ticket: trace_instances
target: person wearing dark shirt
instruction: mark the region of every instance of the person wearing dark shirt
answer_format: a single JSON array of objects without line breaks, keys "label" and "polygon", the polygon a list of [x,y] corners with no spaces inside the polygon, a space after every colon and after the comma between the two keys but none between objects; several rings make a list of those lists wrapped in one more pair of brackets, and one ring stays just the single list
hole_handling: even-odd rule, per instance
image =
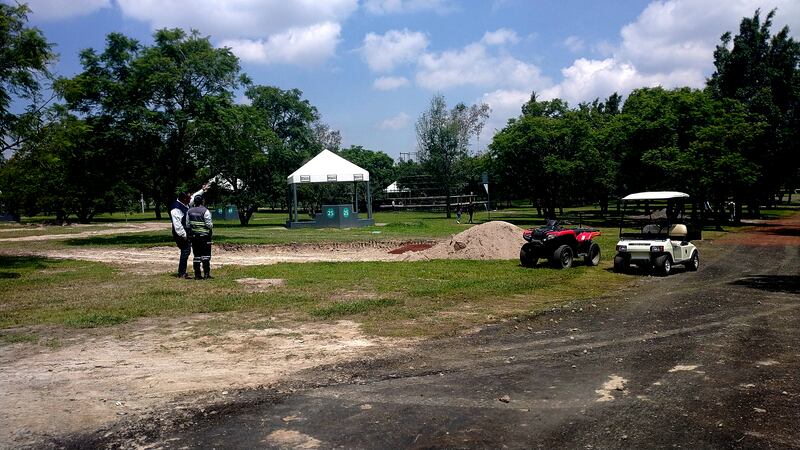
[{"label": "person wearing dark shirt", "polygon": [[206,279],[210,278],[211,241],[213,228],[212,217],[210,212],[205,206],[205,201],[201,194],[194,199],[195,207],[189,208],[186,214],[187,230],[191,243],[193,256],[193,266],[195,279]]}]

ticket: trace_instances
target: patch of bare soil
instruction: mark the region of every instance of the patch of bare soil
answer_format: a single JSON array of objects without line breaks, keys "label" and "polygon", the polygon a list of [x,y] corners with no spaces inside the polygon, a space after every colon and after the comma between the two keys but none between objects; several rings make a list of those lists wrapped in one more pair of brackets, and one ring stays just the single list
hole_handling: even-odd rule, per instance
[{"label": "patch of bare soil", "polygon": [[[169,230],[170,224],[163,222],[144,222],[140,223],[111,224],[105,229],[96,229],[76,233],[60,234],[52,234],[7,238],[0,238],[0,242],[22,242],[52,240],[71,239],[97,236],[152,231]],[[86,227],[90,226],[97,227],[93,225],[70,225],[70,227]]]},{"label": "patch of bare soil", "polygon": [[269,328],[220,331],[213,335],[198,335],[195,326],[211,317],[199,316],[180,321],[143,320],[115,329],[116,334],[110,336],[101,330],[89,330],[83,336],[67,338],[55,349],[35,344],[12,344],[0,348],[0,448],[14,448],[33,444],[48,436],[93,430],[127,415],[135,416],[189,394],[216,392],[224,396],[228,389],[254,387],[291,379],[293,374],[311,367],[378,355],[411,342],[364,337],[355,323],[348,321],[299,325],[271,323]]},{"label": "patch of bare soil", "polygon": [[390,254],[401,254],[409,252],[417,252],[421,251],[426,250],[434,246],[434,244],[430,243],[423,243],[421,244],[410,244],[404,245],[389,251]]},{"label": "patch of bare soil", "polygon": [[[432,245],[432,242],[408,241],[370,241],[342,243],[344,242],[273,245],[251,245],[229,244],[214,245],[212,249],[212,267],[221,267],[227,265],[267,265],[285,262],[327,262],[350,261],[398,261],[403,259],[403,255],[393,254],[389,250],[408,245]],[[124,248],[115,248],[111,249],[82,247],[40,251],[18,250],[16,254],[34,255],[51,258],[83,260],[123,265],[127,268],[133,268],[132,272],[145,274],[162,272],[177,265],[178,251],[176,247]]]},{"label": "patch of bare soil", "polygon": [[776,220],[772,220],[765,224],[757,224],[752,230],[746,231],[746,238],[739,233],[731,233],[717,240],[720,242],[733,241],[746,245],[753,246],[791,246],[800,247],[800,214],[794,214],[793,216]]},{"label": "patch of bare soil", "polygon": [[515,225],[502,221],[493,221],[474,226],[452,237],[449,241],[440,243],[427,250],[408,255],[406,260],[445,259],[472,259],[479,260],[502,259],[515,259],[519,257],[520,248],[525,242],[522,236],[523,230]]},{"label": "patch of bare soil", "polygon": [[[409,241],[385,241],[306,243],[295,243],[279,245],[247,245],[226,243],[212,246],[212,266],[217,268],[227,265],[267,265],[285,262],[391,261],[410,261],[436,259],[516,259],[524,242],[521,228],[503,221],[493,221],[474,226],[442,242],[413,240]],[[144,248],[64,248],[56,250],[31,251],[27,249],[21,249],[14,253],[61,259],[74,259],[124,265],[130,272],[144,274],[160,273],[176,265],[179,251],[172,246]],[[68,235],[70,237],[143,231],[149,230],[156,226],[163,227],[163,223],[149,224],[136,224],[130,229],[97,230]],[[42,238],[59,239],[66,235],[49,235]],[[8,240],[20,240],[29,238],[14,238]],[[30,239],[41,238],[32,235]]]},{"label": "patch of bare soil", "polygon": [[281,287],[285,285],[285,279],[270,279],[248,278],[242,278],[235,281],[244,286],[248,291],[253,292],[264,292],[276,287]]}]

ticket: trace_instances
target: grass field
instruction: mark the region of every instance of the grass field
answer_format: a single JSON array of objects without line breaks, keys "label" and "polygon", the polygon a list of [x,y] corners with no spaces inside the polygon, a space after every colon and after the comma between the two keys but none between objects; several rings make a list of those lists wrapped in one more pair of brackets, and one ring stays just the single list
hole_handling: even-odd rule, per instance
[{"label": "grass field", "polygon": [[[98,263],[3,256],[0,260],[0,324],[6,341],[19,339],[11,329],[33,325],[59,325],[69,327],[92,327],[113,325],[140,317],[177,316],[199,313],[250,312],[254,321],[277,314],[298,321],[309,321],[348,318],[361,322],[369,333],[397,336],[424,336],[445,334],[508,315],[533,313],[567,300],[583,299],[599,295],[624,283],[625,277],[611,273],[607,267],[594,268],[580,267],[565,271],[520,268],[516,261],[483,261],[443,260],[398,263],[388,262],[312,263],[244,267],[228,266],[215,271],[215,279],[201,281],[179,280],[167,275],[128,275],[121,269]],[[275,278],[285,280],[285,285],[254,292],[235,281],[242,278]]]},{"label": "grass field", "polygon": [[[176,317],[198,313],[242,313],[254,323],[275,315],[301,322],[348,318],[361,323],[369,334],[393,336],[426,336],[446,334],[509,316],[534,313],[565,302],[594,298],[615,290],[632,279],[609,270],[617,235],[616,227],[604,227],[599,241],[604,256],[600,268],[576,267],[570,270],[524,269],[515,261],[480,261],[446,260],[411,262],[359,262],[283,264],[264,266],[227,266],[214,271],[215,279],[206,281],[177,280],[167,274],[141,275],[127,273],[124,267],[80,261],[55,260],[26,256],[0,256],[0,343],[46,341],[47,326],[74,328],[110,326],[142,317]],[[377,213],[374,218],[383,226],[346,230],[286,230],[280,226],[286,217],[276,214],[259,214],[249,228],[218,221],[214,241],[244,244],[417,239],[441,239],[464,230],[470,225],[458,224],[439,213]],[[69,236],[88,227],[34,227],[29,234],[9,229],[20,225],[3,225],[10,230],[0,234],[0,238],[36,234],[67,234],[62,238],[50,241],[20,242],[0,242],[0,249],[21,251],[30,248],[125,246],[123,247],[174,246],[168,230],[150,232],[76,238]],[[492,213],[492,220],[506,220],[525,228],[542,222],[531,209],[517,208]],[[255,292],[235,280],[243,278],[284,279],[285,285]],[[128,223],[152,221],[150,217],[128,217]],[[794,209],[766,212],[777,217],[792,213]],[[475,215],[477,223],[489,219],[485,211]],[[109,222],[88,226],[92,229],[108,228]],[[708,231],[705,236],[712,239],[724,233]],[[240,327],[241,315],[229,324]]]}]

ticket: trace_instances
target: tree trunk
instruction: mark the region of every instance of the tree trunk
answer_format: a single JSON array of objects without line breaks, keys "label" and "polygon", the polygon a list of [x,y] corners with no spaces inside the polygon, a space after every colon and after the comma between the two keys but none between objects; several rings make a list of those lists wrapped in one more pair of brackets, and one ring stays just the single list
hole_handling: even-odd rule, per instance
[{"label": "tree trunk", "polygon": [[601,214],[605,215],[608,214],[609,205],[609,201],[608,194],[604,194],[601,198],[600,203],[600,210]]},{"label": "tree trunk", "polygon": [[244,211],[238,208],[237,204],[237,208],[240,221],[240,225],[247,226],[252,217],[253,214],[256,210],[256,208],[252,206],[246,208]]},{"label": "tree trunk", "polygon": [[446,218],[450,219],[451,218],[451,214],[450,193],[450,189],[448,185],[446,188]]}]

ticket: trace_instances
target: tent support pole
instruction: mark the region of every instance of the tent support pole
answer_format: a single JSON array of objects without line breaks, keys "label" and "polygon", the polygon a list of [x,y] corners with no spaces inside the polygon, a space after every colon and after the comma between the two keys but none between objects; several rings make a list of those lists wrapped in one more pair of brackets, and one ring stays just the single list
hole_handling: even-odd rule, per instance
[{"label": "tent support pole", "polygon": [[371,194],[370,183],[368,179],[366,182],[366,193],[367,207],[368,219],[372,219],[372,211]]},{"label": "tent support pole", "polygon": [[297,186],[296,184],[292,184],[293,202],[293,221],[296,222],[298,221],[297,192]]}]

